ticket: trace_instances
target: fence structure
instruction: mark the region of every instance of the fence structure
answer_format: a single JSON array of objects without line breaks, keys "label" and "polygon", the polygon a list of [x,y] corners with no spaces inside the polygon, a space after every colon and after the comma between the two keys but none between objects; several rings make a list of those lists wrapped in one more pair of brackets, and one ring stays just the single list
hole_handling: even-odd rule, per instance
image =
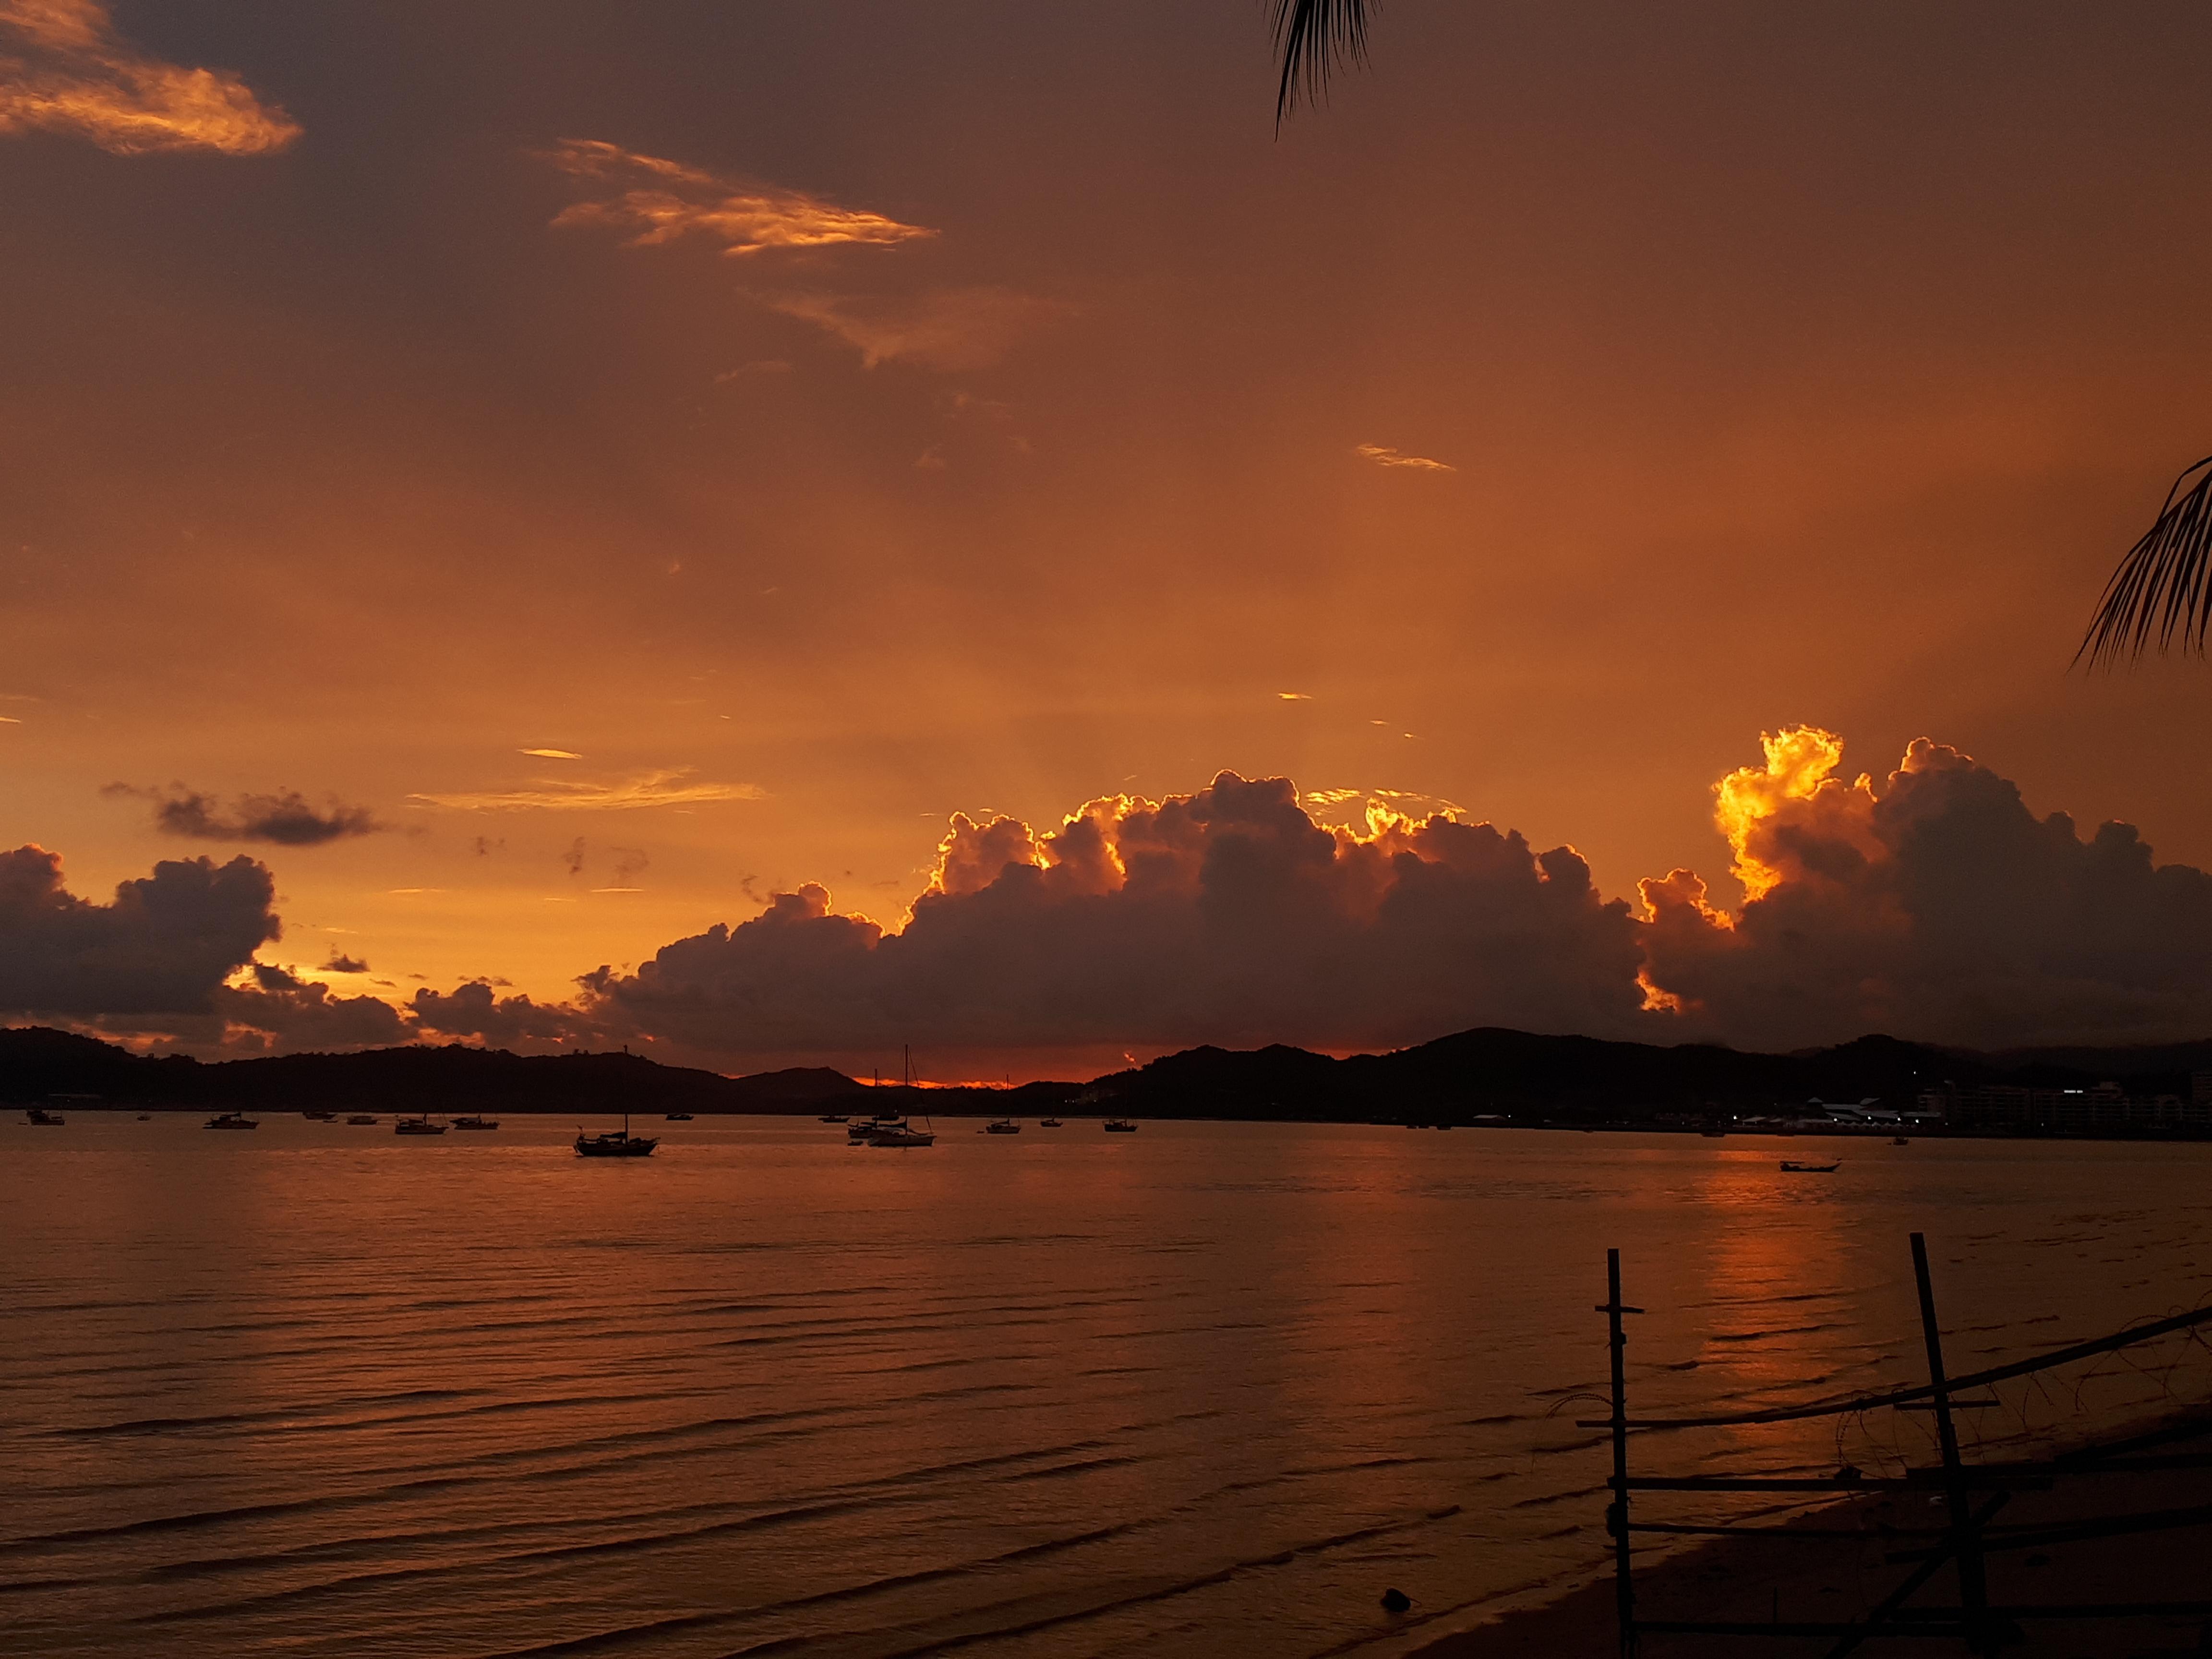
[{"label": "fence structure", "polygon": [[[2043,1459],[1969,1464],[1962,1455],[1954,1413],[1996,1402],[1965,1393],[2129,1349],[2212,1323],[2212,1308],[2202,1308],[1957,1377],[1947,1373],[1924,1237],[1914,1232],[1911,1240],[1929,1382],[1880,1392],[1735,1413],[1661,1418],[1632,1418],[1626,1395],[1626,1318],[1644,1311],[1623,1303],[1620,1250],[1607,1251],[1607,1300],[1596,1310],[1608,1317],[1611,1408],[1608,1418],[1578,1421],[1577,1427],[1610,1431],[1612,1465],[1606,1525],[1611,1540],[1621,1659],[1637,1659],[1644,1635],[1830,1638],[1826,1659],[1842,1659],[1874,1638],[1932,1638],[1962,1644],[1972,1655],[1996,1656],[2027,1621],[2212,1618],[2212,1600],[2058,1604],[1994,1604],[1988,1593],[1985,1559],[1990,1553],[2212,1524],[2212,1504],[2009,1528],[1996,1519],[2016,1492],[2049,1490],[2062,1480],[2157,1469],[2212,1468],[2212,1454],[2159,1450],[2212,1432],[2212,1420],[2191,1422]],[[1632,1494],[1666,1492],[1754,1494],[1790,1501],[1816,1494],[1846,1496],[1888,1490],[1941,1496],[1947,1522],[1917,1547],[1888,1552],[1887,1561],[1911,1568],[1866,1615],[1846,1620],[1652,1620],[1638,1613],[1632,1545],[1636,1534],[1714,1536],[1749,1534],[1812,1540],[1864,1538],[1864,1532],[1747,1523],[1690,1524],[1633,1519]],[[1631,1437],[1698,1429],[1726,1429],[1853,1415],[1886,1409],[1932,1412],[1941,1464],[1882,1479],[1846,1468],[1827,1478],[1764,1474],[1631,1474]],[[1913,1605],[1947,1566],[1954,1569],[1956,1605]]]}]

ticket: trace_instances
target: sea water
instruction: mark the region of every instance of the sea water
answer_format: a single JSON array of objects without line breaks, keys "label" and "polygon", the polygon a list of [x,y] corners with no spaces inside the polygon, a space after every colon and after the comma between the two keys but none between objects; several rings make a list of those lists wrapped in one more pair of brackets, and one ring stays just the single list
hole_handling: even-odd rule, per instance
[{"label": "sea water", "polygon": [[[10,1655],[512,1659],[514,1656],[1389,1654],[1593,1571],[1602,1559],[1606,1437],[1575,1423],[1606,1413],[1605,1249],[1624,1253],[1634,1413],[1748,1407],[1925,1376],[1906,1235],[1926,1231],[1954,1373],[2199,1304],[2212,1291],[2212,1146],[1809,1140],[1158,1122],[1110,1138],[1088,1120],[996,1138],[945,1118],[930,1150],[852,1148],[839,1127],[764,1117],[673,1123],[649,1160],[579,1160],[569,1122],[509,1115],[497,1132],[429,1138],[272,1115],[252,1133],[207,1133],[197,1116],[74,1112],[62,1129],[0,1127],[0,1645]],[[1893,1412],[1842,1431],[1832,1422],[1634,1446],[1641,1468],[1796,1468],[1923,1455],[1926,1419]],[[2205,1382],[2187,1366],[2106,1370],[2060,1413],[2118,1421]],[[2038,1428],[2026,1396],[1969,1429],[1986,1439]],[[1832,1176],[1783,1175],[1779,1158],[1842,1156]],[[1415,1605],[1394,1617],[1377,1601],[1395,1585]]]}]

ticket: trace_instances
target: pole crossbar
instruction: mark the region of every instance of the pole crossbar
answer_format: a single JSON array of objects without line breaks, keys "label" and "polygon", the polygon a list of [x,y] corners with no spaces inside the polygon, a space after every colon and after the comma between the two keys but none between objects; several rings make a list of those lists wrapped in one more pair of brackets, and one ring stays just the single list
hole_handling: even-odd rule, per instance
[{"label": "pole crossbar", "polygon": [[[1759,1425],[1851,1413],[1933,1399],[1936,1390],[1932,1385],[1917,1385],[1843,1399],[1808,1402],[1751,1412],[1695,1417],[1630,1419],[1625,1426],[1636,1431]],[[2130,1327],[2108,1337],[2073,1344],[2040,1355],[1954,1379],[1947,1385],[1952,1389],[1984,1386],[2048,1370],[2212,1322],[2212,1306]],[[1611,1426],[1607,1424],[1577,1422],[1578,1427]]]}]

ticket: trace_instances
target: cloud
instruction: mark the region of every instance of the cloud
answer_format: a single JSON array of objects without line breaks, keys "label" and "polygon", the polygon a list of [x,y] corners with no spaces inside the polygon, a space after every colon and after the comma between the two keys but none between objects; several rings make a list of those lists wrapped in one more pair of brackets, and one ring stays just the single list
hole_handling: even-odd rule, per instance
[{"label": "cloud", "polygon": [[1157,803],[1117,796],[1092,802],[1044,836],[1013,818],[954,819],[931,882],[901,933],[834,910],[828,891],[815,884],[774,896],[763,915],[668,945],[632,974],[587,975],[591,1008],[610,1024],[732,1064],[878,1053],[919,1036],[940,1050],[1096,1050],[1284,1041],[1330,1048],[1391,1046],[1483,1023],[1621,1034],[1643,1024],[1636,929],[1625,902],[1601,900],[1583,860],[1565,847],[1537,854],[1518,835],[1438,815],[1419,822],[1378,811],[1369,834],[1322,829],[1298,807],[1291,782],[1221,774],[1207,789]]},{"label": "cloud", "polygon": [[408,1006],[410,1014],[421,1028],[452,1037],[473,1038],[495,1047],[514,1048],[587,1040],[600,1036],[599,1024],[586,1013],[568,1005],[535,1003],[526,994],[497,999],[489,981],[464,982],[449,994],[417,989]]},{"label": "cloud", "polygon": [[914,295],[848,295],[800,291],[757,293],[753,297],[775,311],[817,325],[859,351],[866,368],[901,360],[941,370],[973,370],[994,365],[1026,334],[1076,313],[1074,307],[993,285],[927,290]]},{"label": "cloud", "polygon": [[76,136],[116,155],[204,149],[234,155],[279,151],[298,137],[301,130],[280,107],[262,103],[240,77],[227,72],[167,64],[137,52],[114,33],[106,9],[94,0],[0,0],[0,133],[40,129]]},{"label": "cloud", "polygon": [[370,971],[370,965],[366,960],[349,956],[334,950],[323,967],[322,971],[346,975],[365,975]]},{"label": "cloud", "polygon": [[196,1013],[207,1012],[227,978],[282,931],[273,910],[274,879],[267,867],[242,855],[221,866],[206,858],[156,863],[150,877],[122,882],[108,904],[90,902],[65,890],[60,857],[33,844],[0,854],[0,1009],[79,1014]]},{"label": "cloud", "polygon": [[574,811],[610,811],[709,802],[764,799],[766,792],[754,785],[686,781],[695,769],[678,769],[642,773],[629,779],[603,783],[553,779],[538,780],[527,787],[475,793],[415,793],[409,801],[428,806],[471,811],[568,810]]},{"label": "cloud", "polygon": [[144,797],[155,801],[154,823],[164,833],[184,837],[226,842],[261,842],[294,847],[319,845],[339,839],[375,833],[384,829],[368,808],[343,805],[333,798],[327,808],[319,811],[296,791],[239,796],[226,811],[215,797],[173,784],[166,792],[117,783],[107,786],[103,793]]},{"label": "cloud", "polygon": [[747,257],[772,250],[806,249],[840,245],[887,246],[938,235],[938,232],[866,210],[844,208],[803,191],[731,179],[665,159],[634,153],[602,141],[567,139],[544,157],[564,173],[602,188],[605,194],[566,208],[550,222],[556,227],[604,226],[628,234],[629,246],[661,246],[694,234],[720,244],[726,254]]},{"label": "cloud", "polygon": [[556,748],[520,748],[516,752],[532,757],[574,760],[584,757],[577,752]]},{"label": "cloud", "polygon": [[2212,876],[2188,866],[2159,866],[2133,826],[2106,822],[2083,838],[2066,813],[2034,817],[2015,785],[1954,749],[1919,738],[1884,781],[1838,775],[1844,745],[1833,734],[1802,726],[1764,738],[1765,764],[1736,770],[1716,787],[1717,823],[1729,839],[1747,899],[1735,915],[1712,903],[1705,881],[1686,869],[1640,884],[1650,919],[1644,930],[1650,984],[1690,1023],[1758,1047],[1786,1048],[1849,1038],[1868,1031],[1979,1047],[2199,1037],[2212,1026]]},{"label": "cloud", "polygon": [[1380,466],[1439,472],[1456,472],[1456,466],[1431,458],[1405,454],[1394,448],[1373,444],[1361,444],[1354,447],[1352,453]]}]

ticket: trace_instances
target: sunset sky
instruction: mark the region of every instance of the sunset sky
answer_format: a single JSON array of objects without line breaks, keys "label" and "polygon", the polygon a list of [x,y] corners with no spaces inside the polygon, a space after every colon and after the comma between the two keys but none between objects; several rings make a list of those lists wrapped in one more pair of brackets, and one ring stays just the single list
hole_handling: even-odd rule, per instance
[{"label": "sunset sky", "polygon": [[[725,1070],[817,1057],[862,1070],[907,1040],[971,1076],[1116,1063],[1193,1041],[1413,1042],[1475,1023],[1747,1045],[1899,1034],[1991,1043],[2212,1031],[2212,671],[2192,659],[2093,678],[2068,664],[2106,575],[2177,473],[2212,448],[2212,14],[2196,5],[1388,3],[1371,64],[1274,127],[1263,10],[1249,0],[0,0],[0,844],[59,858],[69,893],[102,907],[162,860],[264,866],[281,936],[161,935],[181,991],[103,990],[101,955],[139,922],[70,908],[46,865],[0,868],[0,1008],[207,1052],[394,1039],[337,999],[489,996],[584,1012],[398,1033],[575,1044],[637,1039]],[[1248,916],[1200,869],[1161,890],[1189,910],[1108,931],[1005,920],[1042,848],[1088,801],[1199,796],[1224,771],[1292,785],[1339,837],[1313,914],[1255,898]],[[955,848],[926,990],[772,966],[717,967],[679,995],[662,949],[763,913],[902,927],[954,816],[1036,832]],[[1354,866],[1399,854],[1399,883],[1519,859],[1534,908],[1469,888],[1404,902],[1411,933]],[[2061,811],[2082,838],[1962,830],[1941,856],[1988,877],[1971,921],[1932,921],[1954,877],[1913,825],[2030,823]],[[1127,1004],[1079,974],[1058,1012],[1012,992],[1058,960],[1158,982]],[[1176,979],[1192,929],[1231,927],[1211,990]],[[1714,786],[1750,766],[1762,801],[1730,847]],[[1747,912],[1817,920],[1786,974]],[[1116,807],[1088,822],[1127,854],[1151,808]],[[1483,823],[1526,838],[1517,854],[1435,837]],[[1912,986],[2003,971],[1934,1008]]]}]

